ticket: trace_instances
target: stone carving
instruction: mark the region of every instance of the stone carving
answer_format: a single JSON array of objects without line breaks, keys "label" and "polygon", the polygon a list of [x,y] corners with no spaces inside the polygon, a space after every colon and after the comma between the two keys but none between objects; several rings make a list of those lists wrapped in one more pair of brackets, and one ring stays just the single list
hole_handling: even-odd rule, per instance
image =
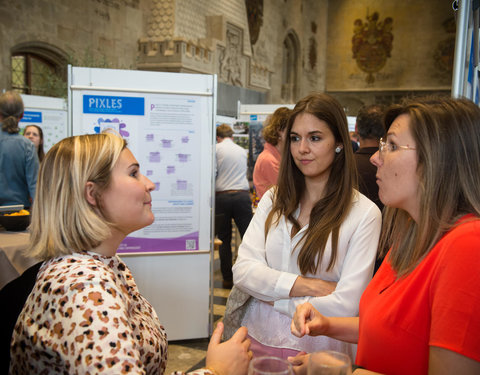
[{"label": "stone carving", "polygon": [[147,32],[148,37],[153,38],[172,39],[174,36],[174,23],[175,11],[174,13],[175,2],[172,0],[152,0],[151,7],[151,11],[149,15],[148,23]]},{"label": "stone carving", "polygon": [[227,28],[226,37],[226,48],[219,50],[219,75],[221,80],[232,85],[243,86],[241,78],[242,71],[241,62],[241,50],[242,42],[241,33]]},{"label": "stone carving", "polygon": [[384,67],[387,60],[391,55],[393,36],[392,32],[393,20],[390,16],[383,21],[379,21],[379,15],[377,11],[371,15],[367,15],[367,22],[363,23],[361,19],[354,20],[354,35],[352,39],[352,47],[353,57],[356,61],[359,68],[368,74],[366,79],[366,83],[373,84],[375,80],[373,75]]},{"label": "stone carving", "polygon": [[257,41],[259,36],[260,30],[263,24],[263,0],[245,0],[245,3],[247,12],[248,22],[250,37],[250,42],[253,47]]}]

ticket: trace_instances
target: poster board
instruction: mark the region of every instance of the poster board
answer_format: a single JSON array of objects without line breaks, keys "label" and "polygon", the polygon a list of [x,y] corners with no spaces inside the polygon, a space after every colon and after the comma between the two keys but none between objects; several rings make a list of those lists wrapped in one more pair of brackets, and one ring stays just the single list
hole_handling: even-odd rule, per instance
[{"label": "poster board", "polygon": [[56,143],[62,139],[70,135],[67,120],[67,103],[66,99],[22,94],[21,96],[24,103],[24,115],[20,122],[20,126],[22,133],[25,127],[29,125],[36,125],[42,128],[44,139],[44,148],[45,154]]},{"label": "poster board", "polygon": [[232,128],[236,121],[236,118],[234,117],[218,115],[216,117],[216,126],[218,126],[221,124],[227,124],[231,126]]},{"label": "poster board", "polygon": [[355,132],[356,118],[356,116],[347,116],[347,120],[348,126],[349,131],[351,131]]},{"label": "poster board", "polygon": [[243,147],[248,148],[248,169],[247,176],[251,181],[253,178],[253,171],[256,160],[259,154],[263,151],[264,143],[265,142],[262,136],[262,130],[263,124],[269,115],[274,113],[277,108],[286,107],[290,109],[294,108],[295,104],[242,104],[238,100],[237,109],[237,122],[234,126],[234,140]]},{"label": "poster board", "polygon": [[155,183],[155,188],[152,192],[152,209],[156,220],[151,226],[130,234],[122,243],[118,252],[132,271],[141,292],[154,307],[171,340],[209,337],[212,317],[210,291],[213,285],[211,261],[213,250],[212,232],[213,224],[212,203],[214,187],[214,124],[216,108],[216,76],[91,68],[69,67],[69,115],[72,120],[72,135],[98,133],[107,128],[113,128],[128,140],[128,146],[139,162],[142,173]]}]

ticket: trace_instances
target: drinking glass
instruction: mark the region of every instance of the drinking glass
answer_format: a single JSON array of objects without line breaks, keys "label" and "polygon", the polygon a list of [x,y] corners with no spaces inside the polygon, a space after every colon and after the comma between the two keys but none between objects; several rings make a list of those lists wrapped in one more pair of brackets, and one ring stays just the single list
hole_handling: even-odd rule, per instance
[{"label": "drinking glass", "polygon": [[339,352],[333,351],[318,351],[310,354],[308,363],[307,368],[307,375],[350,375],[352,374],[350,357],[347,355]]},{"label": "drinking glass", "polygon": [[248,370],[248,375],[293,375],[293,370],[291,365],[288,361],[281,358],[270,356],[260,356],[262,357],[257,357],[251,360]]}]

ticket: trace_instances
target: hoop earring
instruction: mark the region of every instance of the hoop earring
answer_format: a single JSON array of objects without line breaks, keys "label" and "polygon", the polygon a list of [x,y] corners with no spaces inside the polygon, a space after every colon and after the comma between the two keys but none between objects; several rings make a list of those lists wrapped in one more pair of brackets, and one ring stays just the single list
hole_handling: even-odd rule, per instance
[{"label": "hoop earring", "polygon": [[339,146],[338,145],[335,149],[335,153],[339,154],[341,152],[342,148]]}]

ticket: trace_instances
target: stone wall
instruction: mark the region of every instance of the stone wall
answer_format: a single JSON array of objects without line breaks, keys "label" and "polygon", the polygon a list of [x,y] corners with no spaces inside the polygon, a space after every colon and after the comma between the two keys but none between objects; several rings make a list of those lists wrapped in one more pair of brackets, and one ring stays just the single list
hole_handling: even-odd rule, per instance
[{"label": "stone wall", "polygon": [[80,64],[84,63],[101,64],[105,62],[113,68],[136,68],[136,62],[138,38],[145,33],[145,28],[149,0],[61,0],[18,0],[14,1],[0,0],[0,88],[9,88],[11,83],[10,68],[10,58],[12,50],[19,46],[27,47],[30,45],[47,46],[66,59],[73,60]]},{"label": "stone wall", "polygon": [[[451,83],[453,50],[455,34],[451,0],[399,0],[263,0],[263,6],[255,25],[256,29],[250,36],[246,0],[18,0],[14,1],[0,0],[0,88],[10,88],[10,55],[20,47],[48,47],[52,53],[79,65],[100,66],[104,63],[108,67],[196,73],[217,74],[219,82],[248,91],[248,98],[261,98],[269,103],[285,103],[294,102],[313,91],[327,91],[339,99],[350,114],[355,115],[359,106],[374,102],[389,102],[412,92],[449,92]],[[293,70],[286,71],[284,44],[287,39],[294,47],[297,63]],[[365,33],[368,22],[376,25],[377,35],[372,39]],[[291,96],[284,96],[286,89],[291,89]],[[239,90],[225,89],[233,95]],[[289,73],[292,78],[287,83],[285,78]],[[251,37],[257,38],[252,46]]]},{"label": "stone wall", "polygon": [[[326,91],[334,94],[352,106],[357,106],[367,102],[381,101],[383,96],[385,101],[413,92],[448,92],[451,86],[455,33],[455,24],[450,0],[414,0],[392,1],[370,0],[338,0],[329,2],[328,22],[327,65]],[[376,30],[376,35],[366,32],[366,26],[370,23]],[[356,60],[352,48],[356,48]]]},{"label": "stone wall", "polygon": [[[264,20],[257,43],[253,47],[253,55],[255,59],[272,71],[271,80],[271,88],[268,101],[272,103],[285,103],[281,96],[283,64],[283,42],[289,33],[294,33],[298,39],[298,46],[297,95],[297,100],[312,91],[324,91],[325,82],[325,59],[328,0],[264,0]],[[311,52],[309,49],[312,44],[314,45]],[[309,51],[312,56],[309,60]]]}]

